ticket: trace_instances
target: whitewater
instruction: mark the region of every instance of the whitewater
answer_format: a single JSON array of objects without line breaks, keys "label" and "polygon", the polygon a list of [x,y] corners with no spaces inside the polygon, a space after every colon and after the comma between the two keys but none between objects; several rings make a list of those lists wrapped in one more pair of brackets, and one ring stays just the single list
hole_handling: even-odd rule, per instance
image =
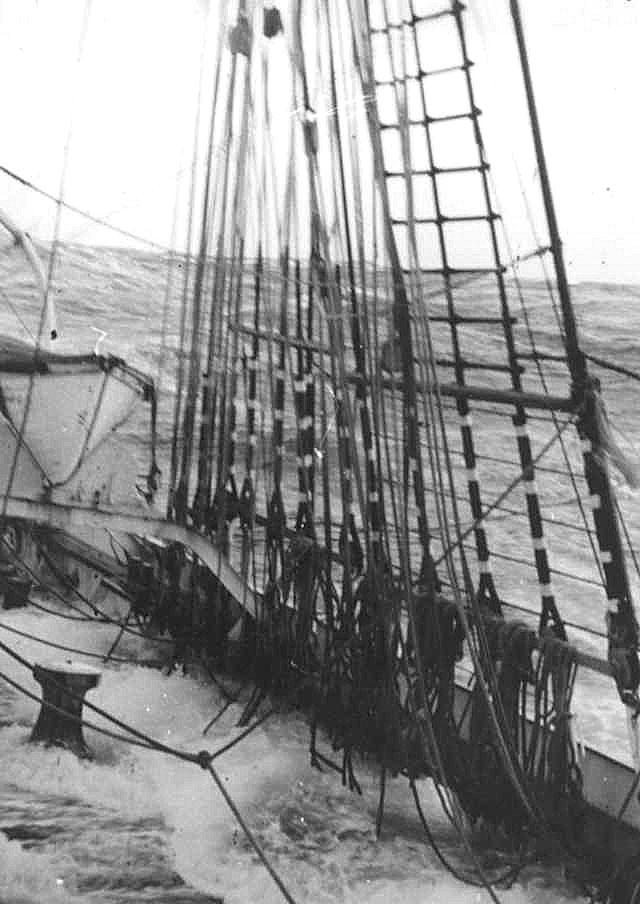
[{"label": "whitewater", "polygon": [[[194,765],[85,731],[96,758],[81,762],[67,752],[28,744],[39,706],[0,681],[0,900],[1,904],[163,902],[278,902],[282,897],[251,849],[208,774]],[[489,901],[485,891],[459,883],[441,865],[421,832],[406,780],[396,778],[390,784],[381,839],[374,838],[379,776],[374,764],[356,763],[362,796],[343,788],[337,775],[310,767],[308,727],[304,714],[283,707],[215,763],[225,786],[297,902],[393,903]],[[76,247],[64,248],[55,278],[63,349],[91,349],[104,333],[99,350],[113,352],[156,376],[165,351],[161,347],[162,302],[167,260],[134,252]],[[165,646],[125,635],[115,653],[125,661],[103,666],[102,681],[87,699],[162,742],[185,751],[216,750],[238,735],[243,699],[227,708],[205,736],[202,731],[226,702],[219,688],[195,668],[186,676],[157,667],[167,655]],[[10,632],[9,628],[103,656],[119,631],[112,625],[66,618],[70,611],[40,592],[33,597],[53,609],[56,615],[32,609],[0,613],[0,639],[31,661],[59,660],[67,655]],[[640,289],[632,287],[586,285],[575,288],[576,308],[586,346],[593,352],[634,368]],[[576,708],[581,708],[581,732],[592,745],[626,759],[624,716],[609,682],[590,677],[577,691]],[[29,279],[15,254],[0,256],[0,282],[4,289],[0,329],[24,339],[37,328],[37,307]],[[497,890],[504,904],[539,904],[583,900],[559,864],[528,865],[512,888]],[[640,429],[633,418],[638,391],[616,376],[603,381],[610,412],[629,450],[640,442]],[[458,868],[467,866],[458,839],[428,782],[420,783],[420,794],[436,839]],[[116,440],[144,459],[142,422],[134,419]],[[634,494],[620,487],[621,503],[633,537],[639,535],[640,507]],[[0,670],[36,694],[40,690],[27,671],[0,653]],[[167,347],[176,347],[177,323],[173,313],[164,331]],[[122,601],[108,594],[101,603],[115,618],[122,614]],[[170,423],[170,394],[161,397],[160,425]],[[565,601],[573,618],[581,615],[581,600]],[[562,554],[569,570],[575,566],[569,541]],[[74,655],[72,659],[96,664],[96,659]]]},{"label": "whitewater", "polygon": [[[1,685],[2,726],[0,733],[1,802],[0,833],[0,900],[5,904],[31,904],[81,901],[195,904],[209,902],[279,902],[281,895],[256,858],[206,771],[159,753],[134,748],[84,729],[95,756],[94,762],[80,761],[67,751],[27,743],[39,705]],[[316,771],[309,764],[307,723],[301,714],[285,710],[275,714],[215,763],[226,787],[292,894],[298,902],[393,902],[456,901],[468,903],[488,900],[485,893],[455,881],[440,866],[417,823],[406,780],[391,782],[382,837],[374,839],[378,781],[375,769],[359,763],[362,797],[343,788],[334,773]],[[205,737],[202,730],[225,703],[221,692],[201,676],[168,675],[155,668],[121,664],[104,668],[101,684],[87,699],[158,740],[186,751],[215,750],[237,736],[242,703],[230,706]],[[7,626],[60,643],[106,654],[118,628],[89,622],[74,622],[27,610],[1,614],[0,638],[29,660],[48,661],[53,654],[41,645],[9,634]],[[557,867],[528,868],[522,882],[499,896],[507,904],[579,900]],[[459,842],[427,782],[421,784],[422,797],[439,844],[460,867]],[[131,638],[119,646],[116,656],[140,658],[159,656],[150,644]],[[2,670],[37,694],[39,689],[26,670],[2,657]],[[106,724],[85,710],[85,717]]]}]

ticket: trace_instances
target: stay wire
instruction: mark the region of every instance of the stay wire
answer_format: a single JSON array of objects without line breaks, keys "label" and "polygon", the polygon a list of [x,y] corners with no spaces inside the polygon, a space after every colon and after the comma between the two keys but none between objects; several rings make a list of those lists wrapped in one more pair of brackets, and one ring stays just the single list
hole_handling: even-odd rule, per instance
[{"label": "stay wire", "polygon": [[[104,620],[88,615],[73,615],[55,610],[35,601],[31,598],[29,598],[29,605],[42,612],[56,617],[71,621],[88,623],[86,622],[102,623]],[[74,611],[80,611],[78,608]]]},{"label": "stay wire", "polygon": [[23,318],[18,310],[13,303],[7,292],[0,288],[0,295],[3,299],[22,327],[28,335],[32,342],[36,343],[36,338]]},{"label": "stay wire", "polygon": [[[50,593],[57,599],[81,615],[83,620],[91,620],[91,618],[78,607],[69,602],[62,594],[53,587],[45,584],[41,578],[37,573],[28,563],[24,557],[19,554],[7,540],[4,536],[0,535],[0,543],[7,550],[14,560],[37,584],[41,586],[45,585]],[[80,620],[62,613],[58,613],[34,602],[35,607],[52,614],[75,620]],[[82,601],[91,607],[95,615],[100,614],[98,609],[74,587],[72,589],[81,597]],[[41,547],[38,547],[48,565],[54,573],[54,576],[59,578],[60,572],[53,566]]]},{"label": "stay wire", "polygon": [[[486,878],[472,850],[468,839],[461,823],[456,818],[452,820],[458,832],[462,843],[476,863],[476,867],[484,887],[493,900],[497,903],[498,899]],[[418,679],[422,698],[427,699],[419,653],[416,651],[418,671]],[[376,116],[377,111],[373,109],[370,115],[370,130],[373,138],[379,134],[379,123]],[[373,81],[373,61],[366,52],[368,45],[364,44],[364,48],[367,71],[366,82]],[[433,737],[434,742],[430,746],[437,758],[440,775],[445,775],[441,760],[439,748]],[[409,617],[415,633],[415,617],[410,590],[410,584],[408,580],[409,598]],[[403,559],[403,571],[407,576],[411,573],[410,564],[407,560],[407,552],[406,548],[401,551]],[[387,237],[389,245],[395,249],[394,238],[391,228],[387,228]],[[379,162],[382,158],[382,150],[380,146],[374,143],[374,150]],[[388,197],[383,193],[383,201],[386,205],[385,218],[389,221],[388,203]],[[392,49],[389,48],[392,68],[395,76],[395,67]],[[383,10],[387,24],[389,18],[385,2]],[[430,730],[429,734],[433,735],[433,727],[429,720],[427,724]],[[421,733],[427,727],[421,725]],[[364,21],[368,21],[365,13]],[[428,706],[425,713],[429,714]],[[453,574],[451,580],[456,580]],[[365,79],[362,71],[361,78]],[[457,816],[457,808],[454,808]],[[404,159],[406,164],[406,155]]]},{"label": "stay wire", "polygon": [[[167,517],[172,518],[178,466],[179,440],[185,368],[188,297],[192,257],[191,250],[194,220],[199,140],[201,123],[202,96],[204,77],[204,66],[207,28],[205,26],[200,51],[199,73],[192,150],[186,242],[186,254],[180,303],[178,355],[173,420],[168,488]],[[211,8],[207,3],[207,23]]]},{"label": "stay wire", "polygon": [[276,712],[273,707],[268,710],[254,722],[240,733],[240,734],[216,750],[212,755],[213,760],[232,749],[249,735],[256,729],[263,724]]},{"label": "stay wire", "polygon": [[[180,758],[195,761],[193,756],[189,755],[156,741],[140,732],[93,704],[86,700],[81,696],[70,691],[65,688],[65,692],[72,698],[82,702],[89,708],[93,710],[108,720],[134,735],[148,742],[156,745],[156,749],[162,750]],[[6,644],[0,641],[0,648],[26,668],[33,671],[33,664]],[[59,683],[53,680],[53,685],[61,687]]]},{"label": "stay wire", "polygon": [[264,866],[281,892],[285,900],[290,904],[296,904],[295,900],[267,858],[261,846],[243,818],[236,805],[224,785],[217,771],[211,762],[206,767],[217,787],[242,830],[248,840]]},{"label": "stay wire", "polygon": [[[550,247],[542,246],[519,166],[512,148],[511,157],[516,170],[527,219],[534,240],[540,251],[539,258],[543,273],[546,291],[551,303],[560,335],[564,336],[564,330],[555,293],[545,260],[545,252],[552,251]],[[501,221],[503,234],[511,260],[515,283],[527,332],[535,358],[541,384],[546,392],[547,386],[540,359],[537,357],[535,340],[528,312],[524,303],[521,281],[518,274],[517,266],[521,259],[513,254],[513,250],[503,221]],[[585,509],[577,487],[576,475],[571,465],[565,443],[562,439],[560,444],[591,548],[593,556],[604,586],[604,572],[592,533],[589,528]],[[639,379],[640,375],[636,375],[585,353],[585,357],[600,365]],[[476,18],[485,48],[487,50],[485,31],[480,17],[474,7],[473,12]],[[493,193],[499,195],[494,177],[489,172],[488,177],[491,181]],[[552,418],[556,431],[558,428],[557,415],[552,411]],[[494,81],[496,74],[491,70]]]},{"label": "stay wire", "polygon": [[[448,554],[457,544],[451,546],[451,550],[448,551],[443,558],[446,558]],[[467,576],[465,573],[465,578],[467,578]],[[517,786],[519,787],[519,785],[517,782]],[[527,801],[525,801],[523,802],[527,803]],[[461,539],[460,537],[459,541],[460,543],[460,539]],[[411,606],[410,604],[410,608],[411,610]],[[461,614],[462,615],[463,615],[462,611]],[[442,561],[442,560],[443,559],[439,560]],[[468,634],[468,631],[467,632]],[[514,777],[515,779],[515,776]]]},{"label": "stay wire", "polygon": [[[125,633],[152,643],[163,643],[171,646],[175,643],[174,639],[145,633],[131,628],[127,624],[128,618],[121,622],[111,617],[93,603],[76,588],[71,585],[71,588],[81,600],[92,609],[98,622],[110,624],[120,629],[120,636]],[[50,585],[47,586],[48,591],[66,605],[80,614],[80,618],[57,612],[34,602],[30,600],[30,605],[56,616],[76,621],[92,619],[84,614],[80,608],[74,605]],[[41,579],[22,557],[17,553],[4,537],[0,535],[0,541],[16,560],[39,584],[43,583]],[[196,657],[209,676],[228,700],[231,696],[227,690],[212,672],[202,655],[196,653]],[[60,572],[42,547],[38,547],[48,566],[61,581]]]},{"label": "stay wire", "polygon": [[0,172],[37,194],[97,225],[107,228],[114,233],[141,243],[162,252],[171,251],[168,247],[144,237],[121,228],[65,201],[60,197],[48,192],[5,166],[0,165]]},{"label": "stay wire", "polygon": [[[176,473],[173,481],[177,481],[177,486],[172,486],[174,517],[179,523],[185,523],[188,512],[196,423],[197,398],[201,383],[201,350],[198,342],[203,322],[203,299],[208,267],[207,258],[210,240],[210,218],[213,214],[214,202],[211,196],[214,161],[214,142],[222,64],[225,55],[223,51],[228,11],[225,4],[223,8],[218,40],[212,98],[209,102],[210,107],[204,178],[201,201],[202,211],[199,226],[198,248],[191,302],[191,338],[184,407],[182,418],[180,450],[180,461],[176,461]],[[194,146],[194,173],[197,150]],[[188,289],[185,281],[185,297]],[[195,193],[191,199],[195,203]]]},{"label": "stay wire", "polygon": [[574,417],[570,417],[559,427],[557,431],[547,442],[540,451],[532,460],[530,468],[525,469],[515,478],[510,482],[506,488],[485,510],[481,518],[474,520],[473,524],[461,534],[454,544],[448,548],[434,564],[435,567],[450,555],[453,549],[461,545],[464,541],[488,516],[491,512],[499,506],[522,481],[527,479],[529,469],[534,467],[537,463],[549,450],[561,436],[570,425],[574,424]]},{"label": "stay wire", "polygon": [[[245,821],[221,780],[217,771],[213,765],[213,760],[235,744],[230,744],[213,753],[205,750],[192,754],[164,744],[141,732],[64,687],[65,692],[73,699],[78,700],[95,712],[132,735],[133,739],[121,736],[81,719],[42,699],[1,671],[0,677],[16,689],[50,709],[66,717],[101,733],[133,745],[165,753],[186,762],[195,763],[209,772],[233,815],[263,864],[282,893],[286,901],[295,904],[295,901],[269,861],[259,843]],[[29,661],[0,641],[0,648],[26,668],[33,672],[33,667]],[[253,724],[250,729],[243,732],[242,736],[234,739],[236,744],[258,726]],[[63,689],[60,683],[52,679],[53,686]],[[273,711],[269,711],[260,721],[264,721]]]},{"label": "stay wire", "polygon": [[[571,463],[570,457],[564,439],[560,437],[560,445],[575,497],[583,522],[583,529],[588,538],[594,560],[598,569],[601,580],[601,585],[605,587],[605,577],[600,555],[597,549],[593,533],[590,529],[586,511],[578,487],[576,474]],[[514,274],[514,281],[525,326],[534,357],[541,385],[544,391],[548,393],[548,384],[544,374],[544,369],[537,353],[537,347],[529,313],[525,303],[522,283],[516,270]],[[513,251],[503,222],[503,236],[510,256],[513,260]],[[559,421],[556,411],[550,411],[555,431],[559,430]]]},{"label": "stay wire", "polygon": [[140,740],[134,739],[97,725],[71,713],[46,700],[29,690],[21,684],[13,679],[4,672],[0,671],[0,678],[22,694],[40,704],[46,709],[51,711],[80,726],[87,728],[112,739],[121,741],[130,745],[140,747],[147,749],[154,749],[153,745]]},{"label": "stay wire", "polygon": [[618,373],[640,382],[640,373],[618,364],[613,363],[604,359],[589,353],[584,353],[584,357],[588,360],[600,367],[607,370]]},{"label": "stay wire", "polygon": [[[0,677],[21,693],[39,703],[45,708],[55,712],[78,725],[130,745],[158,751],[158,743],[153,738],[142,735],[138,738],[133,738],[105,728],[74,714],[39,696],[5,673],[0,672]],[[200,758],[205,752],[212,761],[230,750],[243,740],[274,714],[275,709],[271,708],[237,736],[211,753],[204,751],[197,755],[195,759],[201,766]],[[87,700],[65,688],[65,694],[81,702],[85,705],[90,706]],[[168,748],[159,752],[170,753],[174,756],[179,756],[180,752],[176,749]],[[126,731],[133,731],[129,727],[125,725]],[[53,685],[60,686],[58,682],[52,681]],[[103,718],[110,718],[106,714]]]},{"label": "stay wire", "polygon": [[[341,440],[338,444],[338,456],[340,471],[343,515],[347,524],[356,496],[360,512],[366,512],[360,469],[357,465],[358,447],[355,437],[354,413],[350,401],[344,358],[336,352],[346,347],[339,289],[335,276],[329,238],[326,228],[327,219],[321,173],[316,151],[308,141],[305,145],[312,216],[316,226],[318,249],[324,268],[322,280],[316,266],[316,276],[319,281],[318,288],[329,332],[331,351],[330,355],[331,383],[335,387],[336,419]],[[309,72],[305,63],[302,28],[302,4],[298,0],[296,7],[294,35],[290,51],[293,66],[298,75],[305,109],[317,108],[316,98],[311,104]],[[350,594],[350,582],[345,585],[346,592]],[[345,548],[348,559],[349,549],[348,543]]]},{"label": "stay wire", "polygon": [[[162,310],[160,349],[156,374],[155,395],[156,403],[159,407],[162,395],[162,378],[166,363],[168,348],[167,341],[170,304],[173,294],[177,255],[175,251],[171,250],[168,255]],[[170,245],[172,250],[175,246],[176,242],[180,191],[180,183],[177,179],[174,199]]]},{"label": "stay wire", "polygon": [[[50,250],[44,296],[39,318],[38,329],[33,355],[35,363],[40,351],[48,312],[50,307],[49,302],[60,239],[62,212],[62,204],[65,192],[76,108],[78,95],[74,94],[64,147],[60,177],[52,246]],[[10,497],[17,471],[21,451],[25,443],[25,435],[33,398],[36,375],[36,369],[30,375],[16,442],[12,456],[7,482],[2,501],[2,518],[6,517]],[[91,11],[91,0],[85,0],[83,10],[79,36],[76,63],[76,90],[81,81],[79,77],[83,59]]]},{"label": "stay wire", "polygon": [[[73,585],[68,586],[84,604],[90,607],[93,613],[103,621],[118,627],[124,632],[148,641],[172,644],[173,640],[162,637],[149,635],[131,628],[111,616],[91,601]],[[4,538],[0,537],[0,541],[9,549],[23,568],[40,583],[43,583],[34,570],[9,545]],[[56,577],[64,583],[64,576],[60,577],[60,571],[50,557],[43,548],[38,547],[47,565]],[[56,597],[75,611],[85,615],[79,607],[75,606],[54,588],[49,585],[48,590]]]},{"label": "stay wire", "polygon": [[[23,631],[0,621],[0,629],[53,648],[80,655],[101,660],[104,659],[104,654],[63,645],[31,633]],[[110,661],[122,664],[132,664],[143,665],[143,661],[123,657],[109,656]]]},{"label": "stay wire", "polygon": [[[481,888],[485,887],[482,882],[461,873],[448,859],[437,842],[426,818],[416,785],[415,779],[411,778],[409,782],[419,819],[431,847],[442,865],[459,881],[465,884]],[[524,865],[522,861],[507,868],[502,874],[491,879],[491,885],[501,885],[505,883],[511,884],[517,877]]]},{"label": "stay wire", "polygon": [[628,526],[624,517],[617,495],[615,499],[616,510],[622,527],[630,554],[637,574],[640,576],[640,561],[637,553],[632,541]]}]

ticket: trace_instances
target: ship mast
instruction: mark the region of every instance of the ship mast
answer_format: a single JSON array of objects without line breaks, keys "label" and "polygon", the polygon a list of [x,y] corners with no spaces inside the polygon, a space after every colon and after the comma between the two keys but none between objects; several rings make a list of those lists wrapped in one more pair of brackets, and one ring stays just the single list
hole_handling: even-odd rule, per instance
[{"label": "ship mast", "polygon": [[604,573],[608,603],[607,623],[609,644],[609,660],[622,700],[637,713],[640,705],[637,694],[640,672],[637,653],[638,633],[615,508],[615,500],[606,465],[600,452],[605,445],[598,408],[602,406],[598,384],[589,377],[584,355],[579,345],[576,322],[567,275],[540,127],[520,9],[519,0],[510,0],[510,8],[518,48],[551,247],[564,325],[568,363],[572,378],[572,393],[579,412],[578,428],[583,444],[585,474],[593,506],[593,514]]},{"label": "ship mast", "polygon": [[574,383],[578,385],[584,382],[586,371],[584,356],[579,347],[577,329],[567,276],[559,230],[551,188],[539,121],[528,56],[519,4],[519,0],[510,0],[511,14],[514,26],[524,83],[538,169],[549,234],[551,251],[553,257],[564,325],[569,365]]}]

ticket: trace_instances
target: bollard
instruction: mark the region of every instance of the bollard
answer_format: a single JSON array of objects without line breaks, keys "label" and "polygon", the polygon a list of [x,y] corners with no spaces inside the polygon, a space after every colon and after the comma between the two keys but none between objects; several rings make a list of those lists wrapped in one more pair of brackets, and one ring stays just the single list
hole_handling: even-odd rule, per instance
[{"label": "bollard", "polygon": [[133,610],[136,615],[144,617],[150,614],[154,593],[154,568],[152,563],[141,561],[138,567],[138,585],[134,597]]},{"label": "bollard", "polygon": [[154,594],[154,568],[152,563],[143,560],[137,556],[130,556],[128,560],[127,579],[127,592],[131,595],[133,612],[136,616],[144,617],[149,614]]},{"label": "bollard", "polygon": [[23,607],[27,605],[29,595],[32,585],[32,581],[29,577],[18,575],[15,575],[6,577],[3,606],[5,610]]},{"label": "bollard", "polygon": [[15,576],[17,573],[16,567],[10,563],[0,561],[0,594],[6,594],[8,586],[8,579]]},{"label": "bollard", "polygon": [[140,582],[140,574],[142,562],[140,557],[131,555],[128,559],[127,564],[127,591],[133,596],[136,592]]},{"label": "bollard", "polygon": [[[30,738],[31,742],[43,742],[48,746],[53,745],[67,748],[83,759],[91,759],[93,755],[91,750],[85,742],[80,721],[82,717],[83,699],[86,692],[99,684],[101,674],[99,670],[85,664],[68,662],[45,664],[34,664],[33,675],[42,688],[43,704],[37,721]],[[51,706],[58,707],[55,711]]]}]

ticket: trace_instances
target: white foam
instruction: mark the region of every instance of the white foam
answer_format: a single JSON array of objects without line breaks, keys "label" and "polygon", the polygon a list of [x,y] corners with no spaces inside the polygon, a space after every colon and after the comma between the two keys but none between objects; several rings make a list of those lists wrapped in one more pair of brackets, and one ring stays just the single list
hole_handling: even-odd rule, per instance
[{"label": "white foam", "polygon": [[[460,884],[443,870],[421,833],[405,780],[390,781],[382,840],[374,837],[378,774],[374,768],[356,765],[364,792],[362,797],[343,789],[335,772],[313,770],[308,759],[308,727],[302,717],[289,713],[274,716],[216,762],[222,782],[298,903],[417,904],[426,900],[468,903],[489,900],[484,892]],[[134,748],[85,730],[86,737],[96,753],[95,763],[80,762],[68,752],[25,744],[39,707],[19,697],[14,704],[20,723],[0,731],[0,763],[5,781],[28,791],[59,793],[120,812],[128,818],[160,814],[171,831],[171,845],[177,873],[202,892],[223,896],[227,904],[245,904],[253,899],[268,904],[282,901],[281,894],[251,849],[210,776],[200,768],[156,752]],[[241,705],[233,705],[203,738],[202,730],[224,701],[212,683],[133,666],[104,667],[101,683],[86,698],[166,744],[194,752],[206,748],[213,751],[237,735]],[[91,643],[93,649],[107,650],[117,629],[69,623],[24,612],[10,614],[12,624],[72,644]],[[498,895],[505,904],[558,904],[572,899],[562,881],[538,867],[532,879]],[[427,783],[421,788],[432,825],[445,847],[459,855],[459,844]],[[48,874],[31,853],[23,855],[26,873],[44,882]],[[11,644],[32,659],[39,645],[16,638]],[[24,668],[4,665],[17,677],[39,690]],[[16,845],[9,849],[16,864],[22,855]],[[104,724],[99,717],[85,709],[85,717]],[[19,891],[19,879],[13,878],[9,887]],[[42,893],[41,900],[66,900]]]},{"label": "white foam", "polygon": [[24,851],[18,842],[9,840],[0,832],[0,901],[5,904],[66,904],[72,900],[65,888],[64,880],[59,874],[54,859],[42,854]]}]

